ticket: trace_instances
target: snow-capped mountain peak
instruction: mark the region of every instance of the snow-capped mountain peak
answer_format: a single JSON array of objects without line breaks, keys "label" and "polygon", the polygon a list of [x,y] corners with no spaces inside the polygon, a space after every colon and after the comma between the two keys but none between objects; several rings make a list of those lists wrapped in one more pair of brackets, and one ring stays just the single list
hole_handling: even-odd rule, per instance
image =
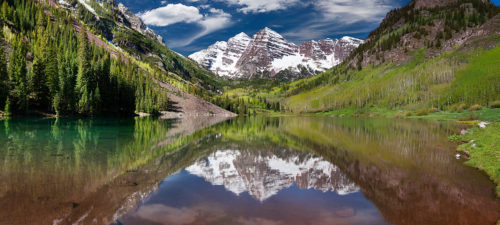
[{"label": "snow-capped mountain peak", "polygon": [[346,36],[343,37],[339,40],[341,40],[347,42],[349,42],[355,44],[357,43],[358,45],[360,40],[352,37]]},{"label": "snow-capped mountain peak", "polygon": [[250,35],[249,37],[246,33],[242,32],[238,34],[237,35],[230,39],[229,40],[233,39],[237,40],[246,39],[250,39]]},{"label": "snow-capped mountain peak", "polygon": [[238,69],[236,68],[236,64],[252,39],[245,33],[242,32],[231,38],[227,42],[223,41],[217,42],[206,49],[195,53],[188,57],[192,59],[205,66],[211,70],[215,73],[221,76],[234,77],[238,73]]},{"label": "snow-capped mountain peak", "polygon": [[258,32],[256,35],[264,35],[270,37],[272,37],[280,39],[284,39],[284,37],[282,35],[275,31],[267,27],[265,27],[265,28]]},{"label": "snow-capped mountain peak", "polygon": [[274,76],[280,75],[280,78],[289,79],[310,76],[324,71],[342,62],[362,41],[358,39],[346,36],[340,39],[333,40],[329,38],[317,41],[314,40],[302,43],[300,46],[288,41],[281,35],[277,32],[267,27],[259,31],[251,38],[246,34],[242,32],[231,38],[226,43],[225,49],[219,42],[210,46],[206,49],[188,56],[220,76],[224,76],[232,78],[249,78],[257,76],[265,78],[270,78]]}]

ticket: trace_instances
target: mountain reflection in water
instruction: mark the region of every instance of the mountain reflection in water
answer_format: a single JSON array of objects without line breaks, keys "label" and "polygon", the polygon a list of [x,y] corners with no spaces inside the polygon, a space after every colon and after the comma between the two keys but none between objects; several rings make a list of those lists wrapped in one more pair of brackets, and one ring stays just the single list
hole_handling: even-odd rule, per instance
[{"label": "mountain reflection in water", "polygon": [[146,118],[116,120],[110,119],[17,119],[0,121],[0,205],[0,224],[281,224],[494,224],[500,217],[500,205],[494,194],[493,185],[483,173],[463,165],[463,161],[454,159],[455,145],[447,140],[447,136],[460,131],[456,124],[415,120],[343,119],[300,117],[247,117],[228,120],[210,118],[185,118],[177,121]]},{"label": "mountain reflection in water", "polygon": [[336,166],[316,155],[309,153],[286,149],[258,150],[223,150],[210,153],[182,171],[164,180],[157,191],[120,219],[121,224],[334,224],[339,222],[355,224],[386,224],[380,216],[374,205],[364,198],[362,194],[357,191],[356,185],[347,178]]},{"label": "mountain reflection in water", "polygon": [[248,192],[253,197],[261,202],[275,195],[281,190],[289,187],[294,184],[303,189],[312,189],[324,191],[334,191],[342,195],[356,192],[358,189],[355,184],[348,179],[336,166],[313,154],[289,150],[263,151],[248,151],[224,150],[218,151],[199,161],[185,169],[190,173],[203,178],[207,181],[214,185],[222,185],[228,190],[238,195],[244,192]]}]

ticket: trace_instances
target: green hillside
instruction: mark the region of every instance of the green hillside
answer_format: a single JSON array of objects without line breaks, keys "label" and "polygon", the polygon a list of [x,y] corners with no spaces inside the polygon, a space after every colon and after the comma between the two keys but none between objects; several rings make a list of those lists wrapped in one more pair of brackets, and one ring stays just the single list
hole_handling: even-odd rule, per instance
[{"label": "green hillside", "polygon": [[292,113],[308,113],[346,110],[352,113],[371,111],[405,111],[424,115],[430,112],[445,110],[450,111],[461,111],[470,107],[497,107],[500,100],[500,71],[498,67],[500,60],[500,23],[499,8],[488,2],[471,0],[465,1],[452,1],[444,6],[419,9],[414,8],[415,1],[400,9],[391,11],[378,28],[370,34],[367,40],[357,49],[350,56],[345,62],[328,71],[316,76],[285,84],[275,85],[271,90],[257,95],[271,102],[278,103],[281,112]]},{"label": "green hillside", "polygon": [[432,59],[426,59],[424,55],[425,48],[414,52],[412,61],[401,65],[388,64],[367,67],[359,71],[355,70],[349,70],[343,73],[328,72],[322,75],[321,79],[326,79],[324,83],[310,89],[286,97],[287,93],[293,93],[295,87],[313,82],[320,77],[299,81],[290,85],[285,95],[283,102],[288,112],[315,112],[332,110],[344,108],[362,108],[375,106],[391,109],[401,109],[416,110],[424,108],[435,108],[443,110],[451,110],[462,105],[471,106],[477,104],[484,106],[488,106],[500,99],[500,76],[498,68],[500,61],[500,46],[490,49],[477,49],[466,51],[460,49],[444,53],[440,56]]},{"label": "green hillside", "polygon": [[224,81],[190,60],[172,51],[168,47],[151,37],[136,31],[120,20],[123,16],[112,1],[90,2],[94,12],[90,11],[76,1],[70,1],[66,6],[58,5],[55,1],[13,0],[1,0],[0,21],[0,102],[0,114],[15,115],[37,114],[52,115],[128,115],[141,112],[156,114],[169,108],[166,91],[159,86],[156,81],[166,82],[181,90],[208,100],[222,87]]},{"label": "green hillside", "polygon": [[82,115],[88,116],[99,115],[128,115],[138,112],[156,113],[167,108],[167,97],[152,80],[145,77],[155,75],[146,70],[138,63],[118,52],[109,51],[112,48],[91,32],[87,32],[86,26],[77,20],[66,10],[29,0],[17,1],[10,1],[2,0],[1,7],[0,58],[2,58],[0,66],[0,83],[2,87],[2,93],[0,97],[0,104],[5,114],[18,115],[35,114]]},{"label": "green hillside", "polygon": [[207,69],[201,67],[191,60],[174,52],[165,45],[150,37],[130,28],[129,23],[121,21],[124,16],[118,8],[115,1],[107,0],[98,2],[94,1],[88,1],[92,8],[96,12],[97,16],[92,13],[75,0],[68,1],[73,7],[77,9],[74,16],[80,21],[88,26],[91,31],[101,37],[105,40],[113,43],[130,55],[164,73],[176,74],[168,78],[173,79],[179,82],[193,84],[191,88],[179,85],[182,89],[195,93],[194,89],[198,87],[197,93],[204,89],[212,91],[220,90],[224,82]]}]

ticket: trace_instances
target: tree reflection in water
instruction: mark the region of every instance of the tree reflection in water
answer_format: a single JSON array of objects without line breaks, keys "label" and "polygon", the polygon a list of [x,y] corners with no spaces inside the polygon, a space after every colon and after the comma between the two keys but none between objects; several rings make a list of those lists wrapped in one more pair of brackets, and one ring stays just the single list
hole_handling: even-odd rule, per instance
[{"label": "tree reflection in water", "polygon": [[[446,137],[457,130],[456,125],[442,122],[429,122],[410,120],[313,118],[308,117],[245,117],[222,122],[222,118],[185,119],[177,121],[148,118],[124,119],[19,119],[0,121],[0,158],[2,162],[0,176],[0,208],[0,224],[74,224],[108,224],[118,220],[128,224],[138,223],[145,224],[165,221],[201,224],[209,222],[273,224],[301,222],[330,223],[333,217],[337,222],[349,223],[364,222],[402,224],[492,224],[500,217],[491,182],[481,173],[464,165],[453,157],[455,146],[447,141]],[[175,215],[156,222],[153,215],[166,212]],[[183,191],[172,196],[174,186]]]}]

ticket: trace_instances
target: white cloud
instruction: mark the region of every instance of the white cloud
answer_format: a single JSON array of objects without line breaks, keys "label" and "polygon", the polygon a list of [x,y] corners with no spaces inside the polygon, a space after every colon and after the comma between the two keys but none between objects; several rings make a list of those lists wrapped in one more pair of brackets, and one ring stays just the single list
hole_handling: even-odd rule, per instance
[{"label": "white cloud", "polygon": [[198,8],[192,6],[188,6],[181,4],[168,4],[168,5],[148,11],[139,14],[139,16],[147,25],[160,26],[166,26],[177,23],[182,22],[191,23],[196,22],[202,19],[204,17],[199,12]]},{"label": "white cloud", "polygon": [[317,25],[307,23],[299,27],[294,28],[282,34],[285,36],[298,43],[305,41],[312,40],[317,40],[322,39],[326,37],[341,35],[352,35],[356,34],[365,33],[372,31],[374,29],[371,27],[366,27],[362,26],[362,27],[357,26],[355,27],[340,25],[331,24],[325,23]]},{"label": "white cloud", "polygon": [[167,1],[166,0],[162,0],[161,3],[161,5],[166,5],[167,3]]},{"label": "white cloud", "polygon": [[218,14],[225,14],[225,12],[221,9],[209,8],[209,12],[211,13]]},{"label": "white cloud", "polygon": [[401,1],[393,0],[315,0],[310,3],[317,14],[316,16],[312,15],[310,19],[289,30],[284,33],[285,37],[300,41],[323,38],[326,36],[337,35],[343,35],[356,34],[370,32],[385,16],[387,12],[394,8],[400,7]]},{"label": "white cloud", "polygon": [[365,21],[370,22],[375,21],[379,21],[385,16],[387,12],[393,8],[395,8],[393,0],[318,0],[312,3],[316,9],[321,12],[325,20],[337,20],[340,22],[349,24],[361,21]]},{"label": "white cloud", "polygon": [[300,4],[304,6],[312,5],[319,11],[336,15],[336,17],[344,19],[342,16],[347,14],[356,16],[356,18],[365,18],[365,19],[380,15],[381,12],[386,12],[395,1],[396,0],[306,0],[308,1],[302,0],[215,0],[217,1],[224,2],[231,5],[236,5],[240,7],[238,10],[244,13],[261,13],[279,10],[283,10]]},{"label": "white cloud", "polygon": [[230,14],[224,12],[223,10],[211,8],[209,11],[213,14],[207,16],[206,14],[203,19],[198,21],[197,24],[202,27],[201,31],[190,38],[183,40],[170,42],[169,44],[172,47],[182,47],[190,44],[194,41],[206,35],[221,29],[223,29],[233,24]]},{"label": "white cloud", "polygon": [[301,1],[299,0],[219,0],[217,1],[222,1],[227,3],[229,4],[242,6],[243,7],[238,10],[244,13],[261,13],[279,10],[285,9],[295,5],[299,3]]},{"label": "white cloud", "polygon": [[211,33],[229,26],[233,23],[231,19],[232,16],[220,9],[208,8],[207,13],[203,15],[198,8],[192,6],[188,6],[178,3],[180,4],[169,4],[165,6],[141,13],[139,15],[145,24],[156,26],[167,26],[178,23],[193,23],[198,25],[202,28],[198,33],[189,38],[175,41],[176,40],[171,40],[169,44],[172,47],[180,47],[188,45],[197,39]]}]

